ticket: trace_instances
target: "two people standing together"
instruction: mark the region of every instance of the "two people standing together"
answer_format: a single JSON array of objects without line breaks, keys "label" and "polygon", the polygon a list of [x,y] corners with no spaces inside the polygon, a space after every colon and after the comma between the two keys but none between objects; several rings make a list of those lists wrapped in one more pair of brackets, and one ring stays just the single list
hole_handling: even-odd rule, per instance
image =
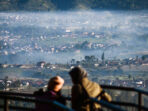
[{"label": "two people standing together", "polygon": [[[103,99],[109,102],[111,101],[111,96],[102,89],[100,85],[96,83],[91,81],[88,79],[86,70],[80,67],[75,67],[70,70],[69,74],[72,80],[73,86],[72,85],[71,95],[72,99],[71,97],[72,110],[73,109],[77,111],[88,111],[93,110],[98,111],[102,108],[101,107],[99,104],[95,103],[93,104],[93,108],[90,104],[89,99],[87,98],[91,97],[96,98],[99,100]],[[66,100],[61,96],[61,90],[64,83],[64,79],[63,79],[59,76],[55,76],[57,77],[54,77],[49,80],[47,89],[45,92],[41,91],[38,91],[33,94],[35,94],[37,98],[49,99],[50,100],[55,100],[65,105],[66,104]],[[40,110],[49,111],[59,111],[57,109],[47,105],[43,104],[36,104],[36,111],[42,111]]]}]

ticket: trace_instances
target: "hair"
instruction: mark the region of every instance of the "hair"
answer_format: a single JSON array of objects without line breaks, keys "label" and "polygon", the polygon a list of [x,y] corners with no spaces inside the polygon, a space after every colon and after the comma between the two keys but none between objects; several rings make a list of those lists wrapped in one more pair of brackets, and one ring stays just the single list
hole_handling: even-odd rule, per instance
[{"label": "hair", "polygon": [[52,90],[56,92],[60,91],[64,83],[64,79],[59,76],[56,76],[54,77],[49,80],[47,90]]},{"label": "hair", "polygon": [[82,68],[77,66],[77,67],[72,68],[69,73],[70,77],[71,75],[72,81],[75,85],[76,84],[81,83],[82,78],[87,77],[87,73],[86,70],[85,70]]}]

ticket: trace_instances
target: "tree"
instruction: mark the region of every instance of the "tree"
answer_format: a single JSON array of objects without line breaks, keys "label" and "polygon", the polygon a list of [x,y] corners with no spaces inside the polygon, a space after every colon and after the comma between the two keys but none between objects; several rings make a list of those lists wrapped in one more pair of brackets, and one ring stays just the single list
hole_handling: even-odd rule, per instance
[{"label": "tree", "polygon": [[75,59],[72,59],[71,62],[71,64],[75,64]]},{"label": "tree", "polygon": [[101,58],[103,62],[105,59],[105,55],[103,51]]},{"label": "tree", "polygon": [[142,57],[143,62],[146,58],[145,56],[142,56]]},{"label": "tree", "polygon": [[129,79],[133,78],[132,77],[129,73],[128,78]]},{"label": "tree", "polygon": [[88,61],[86,62],[90,61],[90,56],[85,56],[85,61]]}]

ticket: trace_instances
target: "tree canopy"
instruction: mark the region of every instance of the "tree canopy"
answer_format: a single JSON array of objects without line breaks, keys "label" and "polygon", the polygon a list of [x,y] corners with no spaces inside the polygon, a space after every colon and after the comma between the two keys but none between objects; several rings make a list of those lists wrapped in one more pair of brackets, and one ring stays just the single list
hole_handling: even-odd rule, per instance
[{"label": "tree canopy", "polygon": [[146,0],[0,0],[0,11],[43,11],[60,10],[70,10],[89,9],[93,9],[97,10],[102,9],[121,10],[143,10],[148,9],[148,1]]}]

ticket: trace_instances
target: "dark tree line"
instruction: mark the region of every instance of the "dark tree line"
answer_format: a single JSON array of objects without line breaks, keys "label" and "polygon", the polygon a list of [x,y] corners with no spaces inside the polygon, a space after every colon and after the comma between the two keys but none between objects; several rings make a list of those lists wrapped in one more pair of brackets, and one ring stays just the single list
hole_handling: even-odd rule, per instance
[{"label": "dark tree line", "polygon": [[88,9],[105,9],[122,10],[135,10],[148,9],[148,1],[146,0],[0,0],[0,11],[25,11],[42,11],[59,10],[67,10]]}]

